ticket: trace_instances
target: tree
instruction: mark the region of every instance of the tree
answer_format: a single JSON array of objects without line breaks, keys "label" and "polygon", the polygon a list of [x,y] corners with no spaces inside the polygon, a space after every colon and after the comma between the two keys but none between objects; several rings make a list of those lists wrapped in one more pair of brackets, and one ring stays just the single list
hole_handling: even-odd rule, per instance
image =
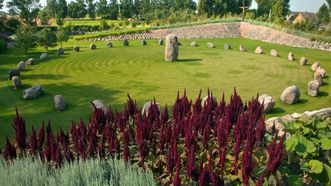
[{"label": "tree", "polygon": [[95,19],[96,15],[96,7],[95,3],[92,2],[95,0],[87,0],[87,4],[88,8],[87,9],[87,13],[91,19]]},{"label": "tree", "polygon": [[47,51],[49,47],[55,47],[57,45],[56,41],[57,43],[57,38],[55,34],[52,30],[48,28],[45,28],[41,30],[38,34],[38,44],[43,47]]},{"label": "tree", "polygon": [[213,9],[214,11],[214,0],[201,0],[199,1],[198,10],[200,14],[206,13],[208,17],[212,16],[214,12]]},{"label": "tree", "polygon": [[24,49],[24,53],[27,54],[28,49],[31,48],[35,47],[36,45],[37,36],[36,36],[35,32],[31,26],[22,26],[17,30],[16,35],[16,42],[18,47]]},{"label": "tree", "polygon": [[79,18],[83,18],[85,17],[87,12],[86,9],[86,5],[84,1],[85,0],[77,0],[78,11],[77,14]]},{"label": "tree", "polygon": [[68,7],[66,1],[67,0],[58,0],[57,7],[56,17],[56,21],[58,26],[62,27],[64,23],[64,19],[68,16]]},{"label": "tree", "polygon": [[79,8],[78,4],[75,2],[71,1],[68,5],[68,16],[72,18],[78,18],[78,14]]},{"label": "tree", "polygon": [[61,28],[57,31],[56,36],[57,40],[60,44],[61,48],[63,48],[63,42],[67,42],[69,38],[69,34],[68,33],[64,28]]},{"label": "tree", "polygon": [[329,10],[326,4],[323,4],[320,8],[317,14],[318,20],[320,24],[328,24],[330,22],[329,11]]},{"label": "tree", "polygon": [[49,23],[49,21],[51,18],[48,14],[47,10],[44,8],[44,9],[40,11],[38,16],[40,21],[41,25],[48,25]]},{"label": "tree", "polygon": [[99,1],[96,5],[97,8],[96,13],[103,19],[107,18],[108,14],[107,0],[99,0]]},{"label": "tree", "polygon": [[109,10],[109,18],[112,20],[117,20],[118,18],[119,10],[119,6],[117,2],[117,0],[111,0],[108,8]]},{"label": "tree", "polygon": [[22,20],[28,25],[32,25],[33,24],[33,20],[38,16],[39,9],[40,7],[39,0],[11,0],[7,3],[9,10],[9,12],[14,15],[19,15]]},{"label": "tree", "polygon": [[55,18],[56,16],[56,14],[58,10],[58,5],[57,0],[47,0],[46,3],[46,5],[45,10],[46,10],[48,15],[52,18]]},{"label": "tree", "polygon": [[124,18],[131,18],[132,16],[133,4],[132,0],[120,0],[120,8],[121,16]]},{"label": "tree", "polygon": [[271,10],[273,5],[274,5],[276,0],[255,0],[258,5],[258,11],[257,11],[259,16],[261,16],[268,15],[270,11]]}]

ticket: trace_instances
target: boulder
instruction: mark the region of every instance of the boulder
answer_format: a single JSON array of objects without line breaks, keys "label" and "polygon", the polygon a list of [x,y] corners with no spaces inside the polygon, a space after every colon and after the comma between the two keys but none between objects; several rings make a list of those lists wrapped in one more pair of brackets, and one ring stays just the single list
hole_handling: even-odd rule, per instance
[{"label": "boulder", "polygon": [[147,41],[144,39],[142,40],[141,41],[141,45],[143,46],[147,45]]},{"label": "boulder", "polygon": [[35,63],[35,62],[34,58],[30,58],[25,62],[27,66],[28,65],[34,65]]},{"label": "boulder", "polygon": [[173,34],[168,34],[166,38],[165,55],[165,61],[176,61],[178,60],[178,56],[179,50],[178,40],[177,36]]},{"label": "boulder", "polygon": [[40,85],[37,85],[23,91],[23,99],[33,99],[37,98],[43,94],[43,91],[44,87]]},{"label": "boulder", "polygon": [[273,134],[277,132],[278,132],[278,136],[282,136],[284,133],[284,124],[282,119],[278,117],[274,117],[272,118],[271,118],[265,121],[266,125],[266,131],[271,134]]},{"label": "boulder", "polygon": [[301,66],[305,66],[306,65],[308,61],[305,57],[301,57],[300,60],[300,64]]},{"label": "boulder", "polygon": [[94,105],[93,109],[98,108],[96,109],[100,109],[103,110],[106,114],[108,111],[108,109],[101,100],[95,100],[93,101],[92,102],[93,106]]},{"label": "boulder", "polygon": [[75,46],[74,49],[77,53],[78,52],[80,51],[80,47],[79,46]]},{"label": "boulder", "polygon": [[258,46],[255,51],[255,54],[263,54],[263,49],[259,46]]},{"label": "boulder", "polygon": [[40,57],[40,60],[43,61],[47,60],[49,56],[48,57],[48,53],[44,52],[46,53],[42,53]]},{"label": "boulder", "polygon": [[287,104],[294,104],[298,101],[300,97],[300,93],[299,89],[295,86],[294,85],[289,87],[288,87],[282,92],[281,97],[281,101]]},{"label": "boulder", "polygon": [[66,109],[66,105],[67,106],[63,96],[61,95],[55,95],[54,98],[55,109],[58,111],[63,111]]},{"label": "boulder", "polygon": [[163,40],[161,38],[159,41],[158,39],[158,44],[161,45],[163,45]]},{"label": "boulder", "polygon": [[245,46],[241,45],[239,47],[239,51],[244,52],[246,52],[246,50]]},{"label": "boulder", "polygon": [[[152,105],[152,102],[154,105],[154,102],[150,101],[149,101],[145,103],[142,110],[142,115],[146,114],[147,117],[148,115],[148,113]],[[159,113],[160,111],[160,104],[157,102],[155,102],[155,103],[157,107]]]},{"label": "boulder", "polygon": [[9,80],[13,80],[11,79],[15,76],[20,76],[20,70],[18,69],[11,69],[8,71],[9,79]]},{"label": "boulder", "polygon": [[14,76],[13,78],[12,76],[12,80],[14,88],[17,89],[21,88],[21,78],[18,76]]},{"label": "boulder", "polygon": [[278,50],[272,49],[270,53],[270,55],[274,57],[278,57],[279,55],[277,51]]},{"label": "boulder", "polygon": [[197,47],[198,46],[197,42],[193,42],[189,45],[192,47]]},{"label": "boulder", "polygon": [[271,96],[267,94],[262,94],[264,95],[259,96],[258,100],[260,104],[263,104],[264,106],[264,112],[267,113],[269,112],[274,108],[275,104],[275,100]]},{"label": "boulder", "polygon": [[18,63],[18,69],[21,71],[25,70],[25,63],[26,62],[22,61]]},{"label": "boulder", "polygon": [[129,42],[126,38],[123,42],[124,47],[125,46],[129,46]]},{"label": "boulder", "polygon": [[97,48],[96,44],[91,44],[90,47],[91,51],[92,50],[98,49]]},{"label": "boulder", "polygon": [[213,43],[209,42],[207,44],[208,49],[209,48],[215,48],[215,45]]},{"label": "boulder", "polygon": [[112,48],[113,46],[114,45],[110,42],[108,42],[106,46],[108,48]]},{"label": "boulder", "polygon": [[323,79],[325,77],[326,73],[325,69],[324,69],[320,67],[318,67],[316,71],[320,73]]},{"label": "boulder", "polygon": [[311,67],[311,69],[314,73],[320,66],[319,62],[315,62]]},{"label": "boulder", "polygon": [[294,54],[291,52],[289,52],[288,57],[289,62],[290,61],[294,61]]},{"label": "boulder", "polygon": [[227,50],[231,49],[231,45],[227,43],[224,44],[224,49]]},{"label": "boulder", "polygon": [[211,100],[216,104],[218,104],[217,99],[216,97],[211,94],[208,96],[208,95],[204,97],[203,101],[202,102],[202,106],[203,106],[208,103],[207,101],[209,97],[213,99]]},{"label": "boulder", "polygon": [[315,97],[318,96],[319,89],[320,87],[319,82],[315,81],[310,81],[308,84],[307,89],[308,95]]},{"label": "boulder", "polygon": [[320,85],[324,84],[323,83],[323,78],[320,72],[319,71],[315,71],[314,74],[314,81],[315,81]]},{"label": "boulder", "polygon": [[64,53],[64,49],[62,48],[58,48],[57,51],[57,55],[63,55]]}]

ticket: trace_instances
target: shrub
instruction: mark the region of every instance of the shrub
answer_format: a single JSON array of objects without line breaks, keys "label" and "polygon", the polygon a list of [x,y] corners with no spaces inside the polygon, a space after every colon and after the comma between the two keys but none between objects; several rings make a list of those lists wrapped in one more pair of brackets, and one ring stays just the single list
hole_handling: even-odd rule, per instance
[{"label": "shrub", "polygon": [[0,39],[0,52],[4,52],[7,48],[7,45],[5,40],[4,39]]}]

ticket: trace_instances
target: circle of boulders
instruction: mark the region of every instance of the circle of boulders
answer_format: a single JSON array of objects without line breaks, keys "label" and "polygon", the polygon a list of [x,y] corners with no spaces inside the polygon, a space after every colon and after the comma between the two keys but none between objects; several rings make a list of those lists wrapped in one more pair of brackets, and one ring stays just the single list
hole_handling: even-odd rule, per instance
[{"label": "circle of boulders", "polygon": [[43,91],[44,87],[40,85],[36,85],[38,86],[34,86],[23,91],[23,99],[35,99],[39,97],[43,94]]},{"label": "circle of boulders", "polygon": [[90,47],[91,51],[92,50],[98,49],[97,48],[96,44],[91,44]]},{"label": "circle of boulders", "polygon": [[320,66],[319,62],[315,62],[311,67],[311,69],[314,73]]},{"label": "circle of boulders", "polygon": [[231,45],[227,43],[224,44],[224,49],[226,50],[230,50],[231,49]]},{"label": "circle of boulders", "polygon": [[106,46],[108,48],[112,48],[113,46],[114,45],[110,42],[108,42]]},{"label": "circle of boulders", "polygon": [[95,111],[95,108],[100,109],[104,111],[104,113],[107,113],[108,111],[108,109],[102,101],[97,99],[97,100],[92,101],[93,106],[94,104],[93,108]]},{"label": "circle of boulders", "polygon": [[291,52],[289,52],[288,57],[289,62],[290,61],[294,61],[295,57],[294,59],[294,54]]},{"label": "circle of boulders", "polygon": [[273,49],[270,51],[270,55],[274,57],[278,57],[279,55],[277,51],[278,50]]},{"label": "circle of boulders", "polygon": [[271,111],[274,107],[275,105],[275,101],[272,96],[271,96],[267,94],[262,94],[264,95],[259,96],[258,100],[260,104],[263,104],[264,106],[264,112],[267,113]]},{"label": "circle of boulders", "polygon": [[161,45],[163,45],[163,40],[161,38],[159,41],[158,39],[158,44]]},{"label": "circle of boulders", "polygon": [[177,61],[178,59],[179,48],[178,44],[178,40],[177,36],[173,34],[168,34],[166,38],[165,55],[165,61],[171,62],[172,61]]},{"label": "circle of boulders", "polygon": [[12,80],[14,88],[14,89],[18,89],[21,88],[22,84],[21,85],[21,80],[20,76],[14,76],[13,78],[12,76]]},{"label": "circle of boulders", "polygon": [[297,103],[300,97],[300,92],[298,88],[294,85],[289,87],[288,87],[282,92],[281,97],[281,101],[284,103],[289,104],[293,104]]},{"label": "circle of boulders", "polygon": [[54,101],[55,109],[58,111],[64,111],[66,109],[66,105],[67,106],[63,96],[61,95],[55,95],[54,97]]},{"label": "circle of boulders", "polygon": [[144,39],[142,40],[141,41],[141,45],[143,46],[147,45],[147,41]]},{"label": "circle of boulders", "polygon": [[129,42],[128,39],[124,39],[123,44],[125,46],[129,46]]},{"label": "circle of boulders", "polygon": [[300,60],[300,64],[301,66],[305,66],[306,65],[308,61],[305,57],[301,57]]},{"label": "circle of boulders", "polygon": [[239,47],[239,51],[242,52],[246,52],[246,49],[244,45],[240,45]]},{"label": "circle of boulders", "polygon": [[207,44],[207,48],[215,48],[215,45],[213,43],[209,42]]},{"label": "circle of boulders", "polygon": [[40,57],[40,61],[46,61],[47,60],[49,56],[47,52],[43,53],[42,53]]},{"label": "circle of boulders", "polygon": [[144,104],[141,113],[142,111],[142,115],[146,114],[146,116],[148,116],[150,108],[151,108],[152,104],[156,104],[158,111],[159,113],[161,109],[160,106],[161,105],[157,102],[154,103],[153,101],[149,101]]},{"label": "circle of boulders", "polygon": [[57,55],[63,55],[64,53],[64,49],[62,48],[58,48],[57,51]]},{"label": "circle of boulders", "polygon": [[308,95],[315,97],[318,96],[319,90],[320,87],[319,82],[315,81],[311,81],[308,83],[307,90]]},{"label": "circle of boulders", "polygon": [[21,71],[25,70],[25,65],[26,65],[24,61],[22,61],[18,63],[18,69]]},{"label": "circle of boulders", "polygon": [[11,69],[8,71],[9,79],[9,80],[13,80],[11,79],[15,76],[20,76],[20,70],[18,69]]},{"label": "circle of boulders", "polygon": [[80,51],[80,47],[79,46],[75,46],[74,49],[77,53],[78,52]]},{"label": "circle of boulders", "polygon": [[263,54],[263,50],[259,45],[255,50],[255,54]]},{"label": "circle of boulders", "polygon": [[192,47],[197,47],[198,46],[197,42],[193,42],[189,45]]},{"label": "circle of boulders", "polygon": [[34,58],[30,58],[25,62],[27,66],[28,65],[34,65],[35,63],[35,62]]}]

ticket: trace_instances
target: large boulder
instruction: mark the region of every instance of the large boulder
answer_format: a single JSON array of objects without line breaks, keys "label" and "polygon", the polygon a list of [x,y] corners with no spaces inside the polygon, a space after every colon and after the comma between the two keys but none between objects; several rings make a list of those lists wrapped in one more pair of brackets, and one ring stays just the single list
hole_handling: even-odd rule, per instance
[{"label": "large boulder", "polygon": [[326,73],[325,69],[324,69],[320,67],[319,67],[315,70],[320,73],[323,79],[326,75]]},{"label": "large boulder", "polygon": [[[146,114],[146,116],[148,116],[150,108],[151,108],[152,104],[154,104],[154,102],[153,101],[149,101],[145,103],[142,110],[142,115]],[[160,104],[157,102],[155,102],[155,104],[157,107],[158,112],[160,112]]]},{"label": "large boulder", "polygon": [[308,95],[315,97],[318,96],[319,89],[320,87],[319,82],[315,81],[310,81],[308,84],[307,89]]},{"label": "large boulder", "polygon": [[197,42],[193,42],[189,45],[192,47],[197,47],[198,46]]},{"label": "large boulder", "polygon": [[41,62],[42,61],[46,61],[47,60],[49,56],[48,57],[48,53],[44,52],[46,53],[42,53],[40,57]]},{"label": "large boulder", "polygon": [[263,104],[264,106],[264,112],[267,113],[271,111],[274,107],[275,105],[275,101],[272,96],[271,96],[267,94],[262,94],[264,95],[259,96],[258,100],[260,104]]},{"label": "large boulder", "polygon": [[23,99],[33,99],[37,98],[43,94],[43,91],[44,87],[40,85],[37,85],[23,91]]},{"label": "large boulder", "polygon": [[80,47],[79,46],[75,46],[74,49],[77,53],[78,52],[80,51]]},{"label": "large boulder", "polygon": [[300,64],[301,66],[305,66],[306,65],[308,61],[305,57],[301,57],[300,60]]},{"label": "large boulder", "polygon": [[298,88],[299,87],[297,87],[293,85],[293,86],[288,87],[282,92],[281,97],[281,101],[287,104],[294,104],[299,100],[300,96],[300,92]]},{"label": "large boulder", "polygon": [[239,47],[239,51],[244,52],[246,52],[246,49],[244,45],[240,45]]},{"label": "large boulder", "polygon": [[319,62],[315,62],[311,67],[311,69],[314,73],[320,66]]},{"label": "large boulder", "polygon": [[141,45],[143,46],[147,45],[147,41],[144,39],[142,40],[141,41]]},{"label": "large boulder", "polygon": [[123,42],[124,47],[125,46],[129,46],[129,42],[128,39],[125,39]]},{"label": "large boulder", "polygon": [[14,88],[14,89],[18,89],[21,88],[21,78],[18,76],[14,76],[13,78],[12,76],[12,80]]},{"label": "large boulder", "polygon": [[91,44],[90,47],[91,51],[92,50],[98,49],[97,48],[96,44]]},{"label": "large boulder", "polygon": [[18,63],[18,69],[21,71],[25,70],[25,63],[26,62],[22,61]]},{"label": "large boulder", "polygon": [[259,46],[258,46],[255,51],[255,54],[263,54],[263,49]]},{"label": "large boulder", "polygon": [[295,57],[294,59],[294,54],[291,52],[289,52],[288,57],[289,62],[290,61],[294,61]]},{"label": "large boulder", "polygon": [[58,111],[62,111],[66,109],[66,105],[67,106],[63,96],[61,95],[55,95],[54,98],[55,109]]},{"label": "large boulder", "polygon": [[179,50],[178,40],[177,36],[173,34],[168,34],[166,38],[165,55],[165,61],[176,61],[178,60],[178,56]]},{"label": "large boulder", "polygon": [[213,43],[209,42],[207,44],[207,48],[215,48],[215,45]]},{"label": "large boulder", "polygon": [[28,65],[34,65],[35,63],[35,62],[34,58],[30,58],[25,62],[27,66]]},{"label": "large boulder", "polygon": [[15,76],[20,76],[20,70],[18,69],[11,69],[8,71],[9,79],[9,80],[13,80],[11,79]]},{"label": "large boulder", "polygon": [[163,45],[163,40],[161,38],[159,41],[158,39],[158,44],[161,45]]},{"label": "large boulder", "polygon": [[314,81],[315,81],[320,85],[324,84],[323,83],[323,78],[320,72],[319,71],[315,71],[314,74]]},{"label": "large boulder", "polygon": [[224,44],[224,49],[227,50],[231,49],[231,45],[227,43]]},{"label": "large boulder", "polygon": [[279,55],[277,51],[278,50],[273,49],[270,51],[270,55],[274,57],[278,57]]},{"label": "large boulder", "polygon": [[106,46],[108,48],[112,48],[113,46],[114,45],[110,42],[108,42]]},{"label": "large boulder", "polygon": [[100,109],[103,110],[106,114],[108,111],[108,109],[102,101],[97,99],[97,100],[92,101],[93,106],[94,105],[93,109],[98,108],[96,109]]},{"label": "large boulder", "polygon": [[64,53],[64,49],[62,48],[58,48],[57,51],[57,55],[63,55]]}]

